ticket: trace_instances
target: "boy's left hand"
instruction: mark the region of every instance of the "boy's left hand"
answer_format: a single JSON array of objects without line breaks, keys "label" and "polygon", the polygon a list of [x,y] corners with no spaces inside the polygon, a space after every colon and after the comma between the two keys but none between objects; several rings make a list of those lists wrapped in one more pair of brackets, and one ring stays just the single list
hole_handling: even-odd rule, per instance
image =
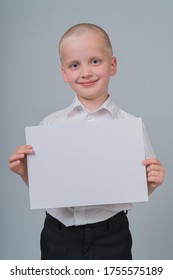
[{"label": "boy's left hand", "polygon": [[148,187],[148,193],[151,194],[157,187],[163,183],[164,175],[164,168],[161,162],[156,158],[148,158],[150,159],[146,159],[142,162],[145,167],[146,165],[146,171]]}]

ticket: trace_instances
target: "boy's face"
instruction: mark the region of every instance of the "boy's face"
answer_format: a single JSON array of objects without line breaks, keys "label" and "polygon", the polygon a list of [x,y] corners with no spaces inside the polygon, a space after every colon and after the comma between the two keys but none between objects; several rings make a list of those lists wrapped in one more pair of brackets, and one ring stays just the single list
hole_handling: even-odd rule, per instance
[{"label": "boy's face", "polygon": [[90,100],[95,101],[107,98],[108,92],[108,87],[110,76],[115,75],[116,71],[116,58],[112,57],[111,50],[109,50],[105,43],[105,39],[103,37],[100,33],[92,32],[84,32],[83,34],[77,35],[71,35],[63,39],[61,46],[62,73],[64,81],[69,83],[72,89],[77,93],[78,97],[81,101]]}]

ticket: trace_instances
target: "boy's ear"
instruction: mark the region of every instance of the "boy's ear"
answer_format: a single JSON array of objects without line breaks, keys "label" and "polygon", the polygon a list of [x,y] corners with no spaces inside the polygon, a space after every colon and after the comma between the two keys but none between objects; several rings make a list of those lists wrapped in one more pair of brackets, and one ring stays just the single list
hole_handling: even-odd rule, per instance
[{"label": "boy's ear", "polygon": [[115,56],[113,56],[111,60],[111,74],[110,72],[111,76],[114,76],[116,74],[117,70],[117,61]]},{"label": "boy's ear", "polygon": [[68,79],[63,67],[62,65],[61,67],[61,71],[64,82],[68,82]]}]

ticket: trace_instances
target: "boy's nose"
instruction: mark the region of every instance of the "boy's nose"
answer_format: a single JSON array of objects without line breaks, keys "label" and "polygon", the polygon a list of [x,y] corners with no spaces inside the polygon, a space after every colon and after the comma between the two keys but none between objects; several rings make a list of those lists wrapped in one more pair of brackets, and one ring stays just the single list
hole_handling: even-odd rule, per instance
[{"label": "boy's nose", "polygon": [[92,71],[90,67],[88,66],[86,66],[82,68],[82,76],[81,74],[82,78],[87,78],[92,76]]}]

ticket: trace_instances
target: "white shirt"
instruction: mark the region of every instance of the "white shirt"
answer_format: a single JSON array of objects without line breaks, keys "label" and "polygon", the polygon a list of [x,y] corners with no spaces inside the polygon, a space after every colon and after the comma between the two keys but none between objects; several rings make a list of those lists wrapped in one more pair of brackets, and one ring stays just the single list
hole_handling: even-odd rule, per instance
[{"label": "white shirt", "polygon": [[[134,118],[135,116],[129,114],[122,110],[115,104],[114,104],[109,95],[107,100],[94,112],[90,112],[84,107],[76,96],[70,106],[62,110],[56,112],[48,116],[41,121],[40,125],[55,125],[61,123],[73,122],[86,121],[93,121],[119,119],[123,119]],[[114,215],[123,210],[128,210],[132,208],[132,203],[124,203],[122,204],[114,204],[104,205],[77,207],[59,208],[55,208],[47,209],[47,212],[67,226],[76,225],[80,225],[102,221],[107,219]],[[146,132],[145,127],[143,127],[145,155],[146,158],[155,157],[151,144]]]}]

